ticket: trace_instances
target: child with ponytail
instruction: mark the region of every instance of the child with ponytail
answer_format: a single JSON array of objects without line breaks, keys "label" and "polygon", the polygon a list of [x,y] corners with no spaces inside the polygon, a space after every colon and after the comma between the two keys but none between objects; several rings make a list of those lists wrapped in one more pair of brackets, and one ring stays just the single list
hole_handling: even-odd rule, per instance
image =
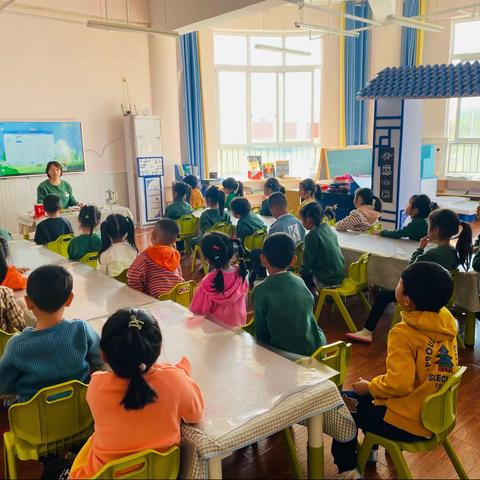
[{"label": "child with ponytail", "polygon": [[234,177],[229,177],[222,181],[222,186],[226,196],[225,204],[225,208],[229,209],[231,201],[235,198],[239,197],[243,197],[244,193],[244,187],[242,182],[238,181]]},{"label": "child with ponytail", "polygon": [[[246,325],[246,298],[248,290],[248,284],[247,277],[248,273],[244,259],[244,251],[239,241],[230,239],[227,235],[219,232],[212,232],[204,237],[201,242],[201,248],[204,255],[213,271],[204,277],[194,294],[190,309],[194,314],[205,315],[210,319],[227,326],[236,327]],[[232,266],[231,262],[235,252],[235,246],[237,246],[237,255],[239,259],[239,266]]]},{"label": "child with ponytail", "polygon": [[349,230],[354,231],[366,231],[379,220],[382,210],[382,204],[379,198],[375,196],[370,188],[361,188],[356,190],[354,200],[355,209],[351,211],[349,215],[335,224],[336,231],[345,231]]},{"label": "child with ponytail", "polygon": [[298,219],[302,219],[300,213],[303,207],[308,204],[316,201],[316,198],[319,196],[320,188],[312,179],[308,178],[299,183],[299,194],[301,202],[298,208],[297,207],[296,215]]},{"label": "child with ponytail", "polygon": [[86,254],[92,252],[98,252],[102,246],[102,242],[101,237],[93,230],[100,224],[101,216],[101,211],[94,205],[85,205],[81,207],[78,218],[79,221],[81,234],[73,239],[71,241],[68,246],[68,253],[69,259],[76,261],[81,259]]},{"label": "child with ponytail", "polygon": [[273,178],[266,179],[264,186],[264,192],[265,198],[262,202],[259,214],[263,216],[273,216],[269,207],[268,202],[268,198],[272,193],[279,192],[283,193],[285,195],[286,191],[284,187],[280,183],[277,178]]},{"label": "child with ponytail", "polygon": [[180,430],[181,421],[194,424],[201,420],[204,409],[203,396],[197,383],[190,377],[191,369],[190,363],[185,357],[175,366],[165,363],[156,363],[161,351],[162,337],[157,321],[149,311],[136,308],[125,308],[114,313],[103,326],[100,347],[111,371],[96,372],[92,375],[87,394],[87,400],[95,423],[95,431],[78,455],[71,469],[70,479],[91,478],[108,462],[147,449],[153,449],[161,452],[180,444],[181,437]]}]

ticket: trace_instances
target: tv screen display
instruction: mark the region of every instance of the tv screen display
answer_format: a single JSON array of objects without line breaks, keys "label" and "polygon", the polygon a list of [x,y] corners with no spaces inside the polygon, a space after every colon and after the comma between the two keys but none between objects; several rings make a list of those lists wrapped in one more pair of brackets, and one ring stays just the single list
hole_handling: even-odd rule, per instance
[{"label": "tv screen display", "polygon": [[84,172],[85,168],[81,126],[80,122],[0,122],[0,177],[27,175],[44,174],[47,163],[54,160],[59,162],[63,167],[64,172]]}]

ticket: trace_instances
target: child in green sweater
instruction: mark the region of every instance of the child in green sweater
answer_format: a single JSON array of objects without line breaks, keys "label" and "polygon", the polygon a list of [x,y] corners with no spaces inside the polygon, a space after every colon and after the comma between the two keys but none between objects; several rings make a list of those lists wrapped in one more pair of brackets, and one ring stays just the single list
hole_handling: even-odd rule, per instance
[{"label": "child in green sweater", "polygon": [[203,235],[207,229],[220,222],[231,223],[231,221],[229,213],[225,211],[225,193],[216,186],[212,185],[207,190],[205,196],[207,207],[206,211],[203,211],[200,217],[200,231]]},{"label": "child in green sweater", "polygon": [[234,177],[229,177],[222,181],[222,186],[224,191],[227,196],[225,202],[225,208],[230,209],[231,201],[235,198],[239,197],[243,197],[244,193],[244,187],[242,182],[238,181]]},{"label": "child in green sweater", "polygon": [[252,212],[251,211],[251,205],[248,199],[244,197],[239,197],[232,200],[231,205],[230,205],[233,216],[238,219],[236,230],[236,234],[243,244],[246,237],[251,235],[260,230],[266,230],[266,226],[259,216]]},{"label": "child in green sweater", "polygon": [[321,346],[326,345],[326,339],[324,334],[317,324],[313,314],[313,308],[314,298],[301,279],[287,269],[296,262],[294,241],[287,235],[283,233],[274,233],[265,240],[261,260],[270,275],[253,289],[252,298],[255,319],[254,328],[257,340],[276,349],[302,356],[308,356]]},{"label": "child in green sweater", "polygon": [[412,240],[418,241],[427,235],[428,225],[426,220],[432,211],[438,208],[438,205],[434,202],[432,202],[428,196],[424,194],[412,196],[405,207],[405,214],[411,218],[410,223],[398,230],[391,231],[385,230],[379,232],[375,230],[371,233],[378,234],[384,237],[397,239],[404,238],[408,238]]},{"label": "child in green sweater", "polygon": [[76,261],[80,260],[86,253],[97,252],[101,249],[102,243],[100,235],[94,232],[94,229],[100,224],[101,216],[100,210],[94,205],[84,205],[80,210],[78,218],[79,221],[81,234],[73,239],[71,241],[68,246],[68,255],[69,259]]},{"label": "child in green sweater", "polygon": [[191,189],[190,186],[183,182],[178,182],[173,185],[173,202],[166,207],[165,212],[165,217],[174,220],[179,220],[182,216],[191,214],[193,210],[189,202],[188,204]]},{"label": "child in green sweater", "polygon": [[309,290],[315,290],[316,288],[335,287],[340,285],[345,277],[345,262],[338,241],[337,236],[331,227],[326,223],[322,221],[324,213],[321,205],[316,202],[312,202],[303,206],[300,212],[302,223],[306,230],[309,230],[304,241],[305,245],[303,261],[300,270],[300,274]]}]

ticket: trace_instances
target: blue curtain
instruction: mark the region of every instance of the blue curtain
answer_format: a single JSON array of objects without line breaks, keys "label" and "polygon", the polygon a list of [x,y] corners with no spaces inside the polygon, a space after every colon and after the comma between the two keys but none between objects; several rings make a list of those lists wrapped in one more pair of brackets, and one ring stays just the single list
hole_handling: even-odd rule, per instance
[{"label": "blue curtain", "polygon": [[[365,85],[369,79],[370,55],[370,42],[371,38],[370,31],[361,31],[359,38],[345,37],[344,50],[345,79],[344,83],[345,97],[345,131],[346,145],[359,145],[367,143],[368,114],[368,106],[367,102],[356,99],[356,95]],[[346,1],[346,13],[366,18],[371,18],[371,13],[367,0],[360,3],[354,1]],[[355,20],[345,19],[345,27],[347,30],[357,28],[361,28],[367,25]]]},{"label": "blue curtain", "polygon": [[201,178],[204,178],[204,161],[205,157],[203,131],[203,113],[199,56],[197,32],[192,32],[181,36],[180,40],[183,71],[184,108],[186,121],[186,129],[188,153],[188,163],[199,168]]},{"label": "blue curtain", "polygon": [[[417,29],[402,27],[401,59],[401,66],[416,66],[416,57],[417,35]],[[404,0],[403,9],[403,16],[408,17],[416,16],[419,14],[420,0]]]}]

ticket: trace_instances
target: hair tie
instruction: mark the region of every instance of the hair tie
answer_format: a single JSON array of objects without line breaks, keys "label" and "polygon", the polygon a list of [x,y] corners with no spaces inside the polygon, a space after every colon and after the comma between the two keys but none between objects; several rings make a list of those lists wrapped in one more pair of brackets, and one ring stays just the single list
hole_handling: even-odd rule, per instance
[{"label": "hair tie", "polygon": [[144,324],[144,322],[137,319],[136,316],[132,315],[128,324],[128,327],[131,328],[136,328],[139,330],[141,330]]},{"label": "hair tie", "polygon": [[145,372],[147,367],[145,363],[140,363],[138,367],[140,371]]},{"label": "hair tie", "polygon": [[220,247],[217,245],[213,245],[212,248],[213,250],[218,251],[220,250]]}]

